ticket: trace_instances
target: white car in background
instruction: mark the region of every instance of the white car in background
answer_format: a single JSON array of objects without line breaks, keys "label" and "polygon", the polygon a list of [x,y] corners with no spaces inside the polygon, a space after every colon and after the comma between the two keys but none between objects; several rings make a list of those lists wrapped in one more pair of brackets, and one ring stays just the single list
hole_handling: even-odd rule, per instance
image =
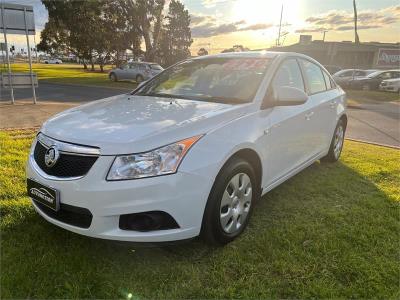
[{"label": "white car in background", "polygon": [[387,91],[400,93],[400,78],[396,78],[394,79],[390,79],[384,80],[380,83],[379,90],[383,91]]},{"label": "white car in background", "polygon": [[320,159],[325,162],[335,162],[340,158],[347,122],[345,93],[333,80],[325,68],[311,58],[301,54],[277,52],[240,52],[198,57],[174,65],[141,85],[131,93],[96,101],[68,110],[53,117],[44,124],[33,143],[27,166],[27,188],[34,207],[41,216],[53,224],[77,233],[97,238],[141,242],[162,242],[189,239],[200,235],[211,243],[226,244],[241,234],[247,225],[255,205],[261,196]]},{"label": "white car in background", "polygon": [[52,59],[47,59],[43,61],[45,65],[46,64],[61,64],[63,63],[61,59],[55,58],[50,58]]}]

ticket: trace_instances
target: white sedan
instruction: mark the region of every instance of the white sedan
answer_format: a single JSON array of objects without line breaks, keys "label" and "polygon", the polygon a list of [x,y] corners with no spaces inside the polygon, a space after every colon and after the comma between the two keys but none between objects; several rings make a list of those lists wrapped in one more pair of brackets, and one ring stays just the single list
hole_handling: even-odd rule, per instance
[{"label": "white sedan", "polygon": [[62,64],[62,60],[60,59],[54,58],[52,59],[47,59],[43,61],[45,64]]},{"label": "white sedan", "polygon": [[189,239],[200,235],[208,242],[225,245],[241,234],[248,224],[254,208],[261,196],[318,160],[335,163],[341,154],[347,122],[345,93],[318,62],[302,54],[270,52],[241,52],[199,57],[176,64],[143,84],[133,92],[93,102],[66,111],[46,121],[33,143],[27,166],[28,193],[37,212],[51,223],[77,233],[98,238],[142,242],[161,242]]}]

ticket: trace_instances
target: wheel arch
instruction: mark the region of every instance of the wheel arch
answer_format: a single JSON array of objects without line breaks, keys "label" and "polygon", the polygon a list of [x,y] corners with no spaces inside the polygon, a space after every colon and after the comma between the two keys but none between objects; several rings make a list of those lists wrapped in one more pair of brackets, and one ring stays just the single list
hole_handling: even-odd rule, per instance
[{"label": "wheel arch", "polygon": [[261,188],[263,169],[261,159],[259,155],[254,149],[248,148],[244,148],[239,150],[238,150],[232,154],[230,156],[223,165],[221,169],[219,170],[221,170],[234,159],[237,158],[242,159],[246,161],[253,167],[256,177],[258,186]]}]

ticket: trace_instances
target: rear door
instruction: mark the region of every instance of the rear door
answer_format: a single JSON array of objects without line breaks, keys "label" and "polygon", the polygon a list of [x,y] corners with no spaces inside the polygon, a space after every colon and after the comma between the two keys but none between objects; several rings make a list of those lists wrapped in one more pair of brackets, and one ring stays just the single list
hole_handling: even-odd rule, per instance
[{"label": "rear door", "polygon": [[313,108],[314,113],[310,119],[309,124],[312,128],[312,133],[313,137],[310,143],[312,155],[316,156],[324,152],[329,146],[336,121],[336,108],[338,99],[336,99],[338,92],[329,75],[317,64],[305,59],[301,59],[301,63],[307,84],[310,98],[309,100]]}]

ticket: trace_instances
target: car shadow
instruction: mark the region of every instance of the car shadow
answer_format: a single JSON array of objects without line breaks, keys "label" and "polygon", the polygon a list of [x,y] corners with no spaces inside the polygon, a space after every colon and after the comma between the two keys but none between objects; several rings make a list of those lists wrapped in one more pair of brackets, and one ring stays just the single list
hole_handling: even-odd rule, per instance
[{"label": "car shadow", "polygon": [[[268,193],[255,205],[252,219],[244,234],[235,241],[224,247],[213,247],[207,245],[197,238],[188,242],[170,245],[123,243],[90,238],[66,231],[47,222],[32,210],[22,215],[13,216],[14,220],[4,227],[1,233],[2,247],[2,274],[26,281],[30,289],[35,289],[35,282],[46,280],[50,274],[55,282],[68,280],[74,282],[85,279],[88,285],[106,284],[109,279],[108,274],[116,274],[126,279],[127,287],[142,281],[155,272],[167,278],[178,272],[186,273],[186,268],[191,269],[191,276],[207,277],[209,270],[216,270],[216,264],[221,264],[220,271],[229,273],[230,268],[238,268],[242,277],[253,273],[259,264],[270,266],[258,275],[260,280],[264,280],[274,272],[282,272],[282,279],[293,270],[282,271],[276,265],[278,261],[292,261],[306,269],[312,269],[315,264],[326,269],[335,268],[336,264],[353,265],[343,255],[351,255],[365,259],[369,257],[370,247],[377,248],[385,236],[376,234],[383,225],[388,232],[397,231],[396,207],[393,200],[372,181],[341,162],[334,164],[323,164],[316,162],[308,168]],[[383,219],[379,214],[392,208],[394,212]],[[11,282],[3,282],[3,288],[9,289]],[[72,275],[65,280],[66,273]],[[363,248],[364,243],[371,246]],[[75,279],[73,274],[80,274]],[[20,271],[14,274],[15,269]]]}]

